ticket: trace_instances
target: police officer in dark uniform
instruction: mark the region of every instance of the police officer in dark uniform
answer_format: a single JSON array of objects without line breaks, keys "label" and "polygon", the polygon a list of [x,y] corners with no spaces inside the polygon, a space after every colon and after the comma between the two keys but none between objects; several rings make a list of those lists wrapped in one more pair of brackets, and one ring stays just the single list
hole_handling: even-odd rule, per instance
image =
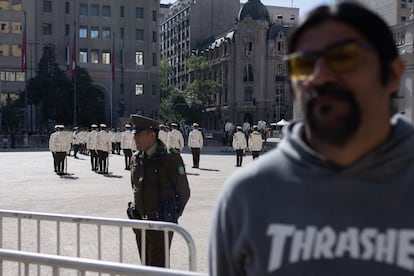
[{"label": "police officer in dark uniform", "polygon": [[[158,138],[158,134],[160,122],[140,115],[131,115],[131,120],[133,124],[133,128],[134,138],[138,151],[133,155],[131,163],[131,179],[134,195],[135,211],[134,218],[148,220],[164,221],[177,223],[178,219],[182,214],[190,195],[190,191],[183,161],[178,151],[167,152],[166,146]],[[146,232],[146,265],[162,267],[166,267],[164,244],[164,233],[160,231],[151,230]],[[139,252],[141,251],[141,230],[135,229],[136,239]],[[171,247],[172,233],[169,234],[169,247]]]}]

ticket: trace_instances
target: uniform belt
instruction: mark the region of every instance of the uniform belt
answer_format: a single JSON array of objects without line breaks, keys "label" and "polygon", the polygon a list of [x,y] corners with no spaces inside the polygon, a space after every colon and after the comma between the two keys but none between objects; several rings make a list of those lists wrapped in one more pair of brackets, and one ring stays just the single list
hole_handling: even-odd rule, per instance
[{"label": "uniform belt", "polygon": [[144,220],[155,220],[160,218],[160,213],[157,211],[153,211],[155,212],[151,212],[146,214],[141,215],[141,219]]}]

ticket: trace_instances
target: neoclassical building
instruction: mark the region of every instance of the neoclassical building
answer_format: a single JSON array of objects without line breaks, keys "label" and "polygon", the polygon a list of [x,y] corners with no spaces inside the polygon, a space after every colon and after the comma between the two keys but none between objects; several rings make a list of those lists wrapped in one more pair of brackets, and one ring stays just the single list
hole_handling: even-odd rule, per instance
[{"label": "neoclassical building", "polygon": [[221,84],[221,91],[214,97],[215,105],[207,108],[203,124],[209,129],[222,129],[226,121],[230,121],[236,124],[240,124],[247,121],[255,125],[260,119],[269,122],[276,122],[282,119],[292,119],[292,96],[289,90],[286,73],[286,66],[283,58],[286,48],[286,40],[290,30],[297,22],[298,9],[284,8],[280,7],[280,11],[276,16],[271,16],[267,8],[258,0],[249,0],[240,10],[237,20],[233,28],[198,50],[198,54],[204,56],[211,66],[211,71],[204,74],[204,79],[213,79]]}]

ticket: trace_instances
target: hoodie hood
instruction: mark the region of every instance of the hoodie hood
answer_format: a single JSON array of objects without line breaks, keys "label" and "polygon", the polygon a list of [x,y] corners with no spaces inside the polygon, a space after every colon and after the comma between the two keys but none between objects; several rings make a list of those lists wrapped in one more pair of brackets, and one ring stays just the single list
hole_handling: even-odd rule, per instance
[{"label": "hoodie hood", "polygon": [[414,129],[411,123],[399,114],[391,118],[392,131],[390,136],[387,141],[348,167],[342,167],[328,160],[323,156],[311,148],[304,140],[304,126],[303,122],[292,122],[283,129],[283,136],[284,138],[278,147],[288,158],[296,161],[300,166],[309,170],[323,170],[340,172],[345,173],[355,173],[360,172],[376,174],[380,171],[383,173],[388,171],[392,171],[394,166],[403,166],[405,162],[412,160],[414,153]]}]

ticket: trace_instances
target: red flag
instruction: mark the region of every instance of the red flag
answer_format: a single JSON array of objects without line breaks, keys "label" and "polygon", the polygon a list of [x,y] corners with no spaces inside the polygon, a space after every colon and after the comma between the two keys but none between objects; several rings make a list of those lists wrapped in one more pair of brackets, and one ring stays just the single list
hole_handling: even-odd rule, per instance
[{"label": "red flag", "polygon": [[71,70],[72,76],[74,76],[76,72],[76,28],[75,30],[73,40],[72,50],[71,57]]},{"label": "red flag", "polygon": [[26,66],[26,24],[24,24],[23,29],[22,39],[21,52],[21,72],[25,72]]},{"label": "red flag", "polygon": [[112,76],[112,80],[116,79],[115,78],[115,34],[113,34],[114,38],[113,36],[113,41],[111,57],[111,64]]}]

